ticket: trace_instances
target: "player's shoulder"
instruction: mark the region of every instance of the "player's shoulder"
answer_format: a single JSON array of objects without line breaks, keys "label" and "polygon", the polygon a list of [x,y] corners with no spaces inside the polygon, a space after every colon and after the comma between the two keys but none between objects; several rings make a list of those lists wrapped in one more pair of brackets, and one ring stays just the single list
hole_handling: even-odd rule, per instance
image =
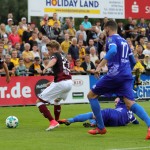
[{"label": "player's shoulder", "polygon": [[60,56],[62,55],[58,52],[56,52],[51,55],[53,56]]},{"label": "player's shoulder", "polygon": [[118,40],[123,41],[124,40],[125,42],[125,39],[118,34],[114,34],[113,36],[112,34],[112,37],[114,40]]},{"label": "player's shoulder", "polygon": [[60,54],[58,53],[54,53],[51,55],[51,59],[56,58],[57,60],[60,56]]}]

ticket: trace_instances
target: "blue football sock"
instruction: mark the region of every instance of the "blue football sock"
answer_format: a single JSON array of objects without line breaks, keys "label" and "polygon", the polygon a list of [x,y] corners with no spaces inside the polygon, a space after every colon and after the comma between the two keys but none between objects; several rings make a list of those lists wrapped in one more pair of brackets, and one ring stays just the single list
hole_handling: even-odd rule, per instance
[{"label": "blue football sock", "polygon": [[139,104],[136,103],[132,105],[130,110],[134,113],[147,124],[148,127],[150,127],[150,118],[146,112],[145,112],[144,108],[139,105]]},{"label": "blue football sock", "polygon": [[98,99],[89,99],[92,111],[93,111],[95,118],[96,116],[97,125],[99,129],[103,129],[104,127],[103,119],[102,116],[100,106]]},{"label": "blue football sock", "polygon": [[70,118],[66,120],[69,121],[71,123],[75,122],[74,121],[74,119],[73,118]]},{"label": "blue football sock", "polygon": [[83,122],[89,119],[92,119],[93,117],[93,113],[91,112],[87,113],[78,115],[73,118],[66,119],[71,123],[76,122]]},{"label": "blue football sock", "polygon": [[91,119],[89,120],[90,124],[95,125],[97,124],[95,119]]}]

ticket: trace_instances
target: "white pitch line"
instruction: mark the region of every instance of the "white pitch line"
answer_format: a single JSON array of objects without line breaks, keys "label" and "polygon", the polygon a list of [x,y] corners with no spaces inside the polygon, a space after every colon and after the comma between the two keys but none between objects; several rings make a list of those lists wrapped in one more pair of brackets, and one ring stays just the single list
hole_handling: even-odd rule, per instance
[{"label": "white pitch line", "polygon": [[112,150],[138,150],[145,149],[149,148],[150,150],[150,147],[137,147],[133,148],[129,148],[117,149],[109,149]]}]

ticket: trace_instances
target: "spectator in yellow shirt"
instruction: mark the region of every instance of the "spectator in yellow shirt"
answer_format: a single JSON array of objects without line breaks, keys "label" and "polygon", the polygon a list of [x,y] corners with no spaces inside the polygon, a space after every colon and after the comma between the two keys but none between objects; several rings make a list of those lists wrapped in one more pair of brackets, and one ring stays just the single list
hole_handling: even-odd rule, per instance
[{"label": "spectator in yellow shirt", "polygon": [[73,26],[72,21],[71,23],[70,21],[69,26],[66,32],[69,34],[70,39],[71,41],[73,37],[74,38],[76,35],[76,31]]},{"label": "spectator in yellow shirt", "polygon": [[40,26],[43,26],[45,24],[45,20],[50,20],[47,18],[49,18],[48,14],[44,14],[44,16],[40,22]]},{"label": "spectator in yellow shirt", "polygon": [[141,84],[141,82],[140,77],[142,72],[144,72],[145,68],[144,70],[144,66],[143,66],[138,58],[138,55],[135,55],[136,63],[133,69],[134,72],[132,73],[135,74],[135,84],[137,85]]},{"label": "spectator in yellow shirt", "polygon": [[17,54],[17,50],[12,50],[11,59],[12,64],[13,63],[15,67],[19,65],[19,58],[17,58],[18,52]]},{"label": "spectator in yellow shirt", "polygon": [[52,27],[53,27],[55,22],[57,22],[59,26],[60,29],[61,25],[61,24],[59,20],[58,19],[57,13],[53,13],[53,18],[48,21],[48,25]]},{"label": "spectator in yellow shirt", "polygon": [[43,73],[44,67],[42,66],[40,62],[40,58],[39,57],[35,57],[34,60],[33,64],[29,67],[29,72],[32,74],[29,76],[39,76],[43,75]]},{"label": "spectator in yellow shirt", "polygon": [[73,71],[75,71],[75,72],[80,74],[81,73],[85,73],[84,69],[83,68],[82,66],[81,68],[81,64],[80,59],[77,59],[75,62],[75,67],[74,65]]},{"label": "spectator in yellow shirt", "polygon": [[69,34],[67,32],[64,37],[66,39],[61,43],[61,47],[64,53],[67,54],[68,54],[68,50],[71,44],[71,41],[69,39]]},{"label": "spectator in yellow shirt", "polygon": [[27,42],[24,46],[25,49],[22,53],[22,58],[24,59],[24,63],[27,69],[29,69],[29,68],[33,63],[34,57],[32,52],[28,50],[30,50],[30,44],[28,43]]},{"label": "spectator in yellow shirt", "polygon": [[81,41],[78,41],[79,55],[80,62],[83,62],[85,57],[86,52],[85,51],[85,47],[83,45],[83,40],[79,40]]},{"label": "spectator in yellow shirt", "polygon": [[24,31],[23,27],[23,23],[21,22],[19,22],[18,31],[18,35],[22,38],[23,33]]}]

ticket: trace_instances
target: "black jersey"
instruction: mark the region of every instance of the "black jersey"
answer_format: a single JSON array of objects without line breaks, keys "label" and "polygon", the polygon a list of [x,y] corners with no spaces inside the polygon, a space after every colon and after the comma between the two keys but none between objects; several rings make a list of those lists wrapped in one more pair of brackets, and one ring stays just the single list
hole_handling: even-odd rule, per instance
[{"label": "black jersey", "polygon": [[51,57],[52,60],[53,58],[57,59],[57,61],[55,65],[53,66],[54,78],[54,82],[58,82],[64,80],[71,79],[71,76],[69,68],[69,62],[67,60],[62,54],[58,53],[54,53]]}]

